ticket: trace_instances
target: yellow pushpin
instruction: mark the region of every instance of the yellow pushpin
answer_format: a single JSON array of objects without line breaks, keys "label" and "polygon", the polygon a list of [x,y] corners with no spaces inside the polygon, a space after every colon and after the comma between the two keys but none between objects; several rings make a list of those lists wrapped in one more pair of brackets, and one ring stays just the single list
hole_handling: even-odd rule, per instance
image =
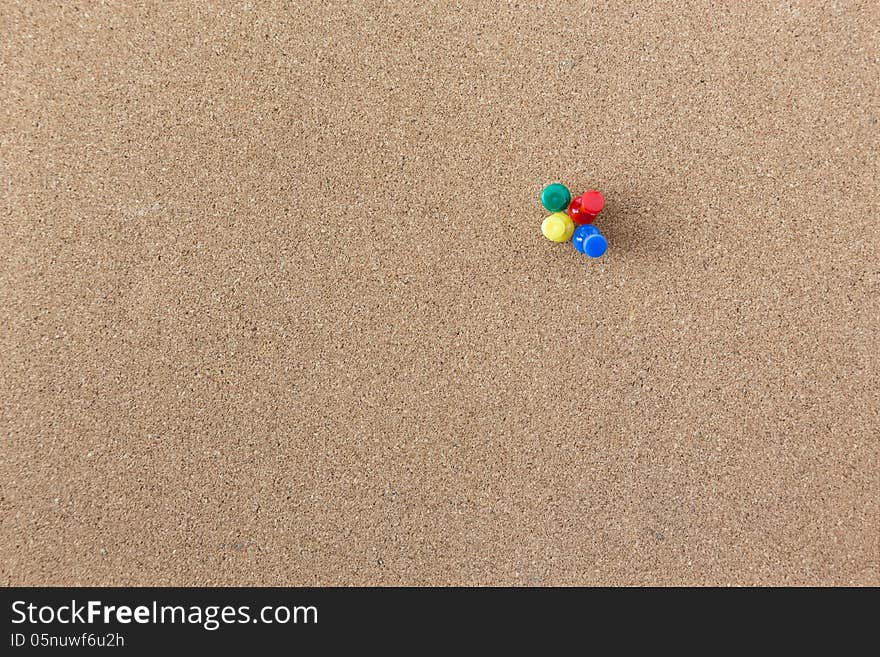
[{"label": "yellow pushpin", "polygon": [[574,224],[569,215],[564,212],[557,212],[543,219],[541,227],[543,236],[554,242],[565,242],[571,239],[574,232]]}]

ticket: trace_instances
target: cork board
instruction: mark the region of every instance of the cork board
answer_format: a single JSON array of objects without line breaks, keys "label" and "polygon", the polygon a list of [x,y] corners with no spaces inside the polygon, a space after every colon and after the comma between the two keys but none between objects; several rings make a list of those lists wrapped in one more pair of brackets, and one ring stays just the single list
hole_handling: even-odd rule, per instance
[{"label": "cork board", "polygon": [[[0,418],[2,499],[0,569],[5,584],[304,585],[880,584],[878,196],[878,5],[870,2],[356,2],[4,3],[0,7],[2,55],[2,266],[0,270]],[[604,191],[608,203],[598,222],[611,245],[596,262],[540,236],[540,188],[552,181]]]}]

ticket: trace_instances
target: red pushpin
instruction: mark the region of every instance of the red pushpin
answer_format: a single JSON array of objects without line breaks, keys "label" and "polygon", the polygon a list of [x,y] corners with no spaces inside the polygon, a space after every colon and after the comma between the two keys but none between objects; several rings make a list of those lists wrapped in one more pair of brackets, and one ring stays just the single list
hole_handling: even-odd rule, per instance
[{"label": "red pushpin", "polygon": [[574,222],[581,225],[591,224],[604,207],[604,196],[598,191],[594,190],[590,190],[572,200],[569,210],[569,215]]}]

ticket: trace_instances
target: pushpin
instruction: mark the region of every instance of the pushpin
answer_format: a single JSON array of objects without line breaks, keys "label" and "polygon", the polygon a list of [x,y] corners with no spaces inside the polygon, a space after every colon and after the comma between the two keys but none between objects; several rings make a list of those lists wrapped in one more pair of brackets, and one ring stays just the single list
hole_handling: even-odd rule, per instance
[{"label": "pushpin", "polygon": [[544,219],[541,226],[543,235],[548,239],[554,242],[565,242],[572,238],[574,231],[574,224],[569,216],[564,212],[557,212]]},{"label": "pushpin", "polygon": [[544,188],[541,197],[542,204],[549,212],[554,213],[566,210],[571,202],[571,194],[568,188],[564,185],[560,183],[552,183]]},{"label": "pushpin", "polygon": [[592,223],[604,207],[604,196],[598,191],[594,190],[590,190],[572,200],[569,210],[569,214],[574,222],[583,225]]},{"label": "pushpin", "polygon": [[607,251],[608,245],[606,238],[601,233],[598,228],[592,225],[581,225],[574,231],[573,244],[576,250],[587,255],[592,258],[596,258],[600,257]]}]

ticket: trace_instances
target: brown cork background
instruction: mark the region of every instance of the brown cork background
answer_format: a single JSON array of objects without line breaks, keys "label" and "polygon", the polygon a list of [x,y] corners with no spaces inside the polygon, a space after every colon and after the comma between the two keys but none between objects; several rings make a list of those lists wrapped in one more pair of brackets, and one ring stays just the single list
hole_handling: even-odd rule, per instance
[{"label": "brown cork background", "polygon": [[[4,584],[173,585],[719,584],[876,585],[880,582],[880,277],[878,199],[880,5],[874,2],[415,2],[7,2],[0,4],[2,182],[0,292],[0,575]],[[597,223],[611,242],[607,257],[593,261],[540,237],[540,190],[553,180],[605,192],[608,206]]]}]

